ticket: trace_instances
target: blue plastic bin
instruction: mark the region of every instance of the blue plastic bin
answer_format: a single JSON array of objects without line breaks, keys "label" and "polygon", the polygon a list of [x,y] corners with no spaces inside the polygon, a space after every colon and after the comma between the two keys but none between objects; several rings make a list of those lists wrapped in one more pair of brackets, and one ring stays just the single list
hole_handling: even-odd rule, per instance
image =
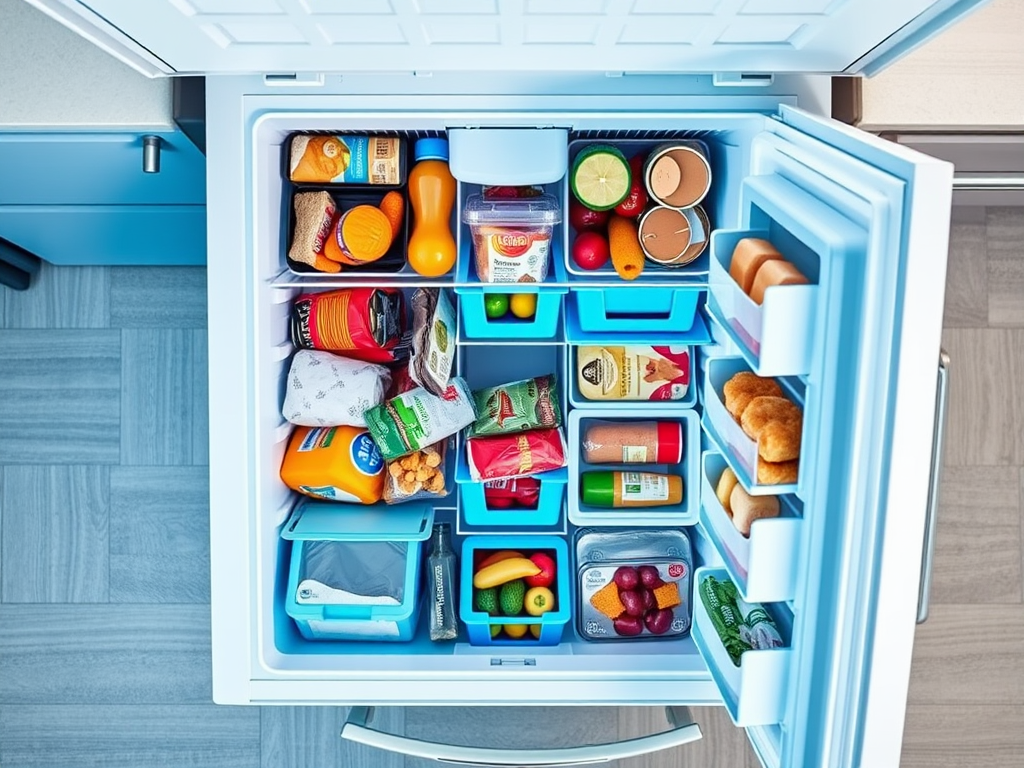
[{"label": "blue plastic bin", "polygon": [[[480,646],[554,646],[560,642],[565,627],[572,615],[572,598],[570,590],[570,564],[567,544],[563,538],[550,536],[470,536],[463,540],[461,556],[460,602],[460,618],[466,627],[470,644]],[[555,589],[556,609],[540,616],[523,615],[515,617],[493,616],[473,610],[473,576],[477,551],[496,552],[500,550],[516,550],[527,556],[542,551],[552,553],[556,564]],[[512,639],[503,634],[497,638],[491,638],[490,628],[491,624],[508,625],[540,625],[540,638],[535,638],[528,630],[522,639]]]},{"label": "blue plastic bin", "polygon": [[[282,531],[282,537],[293,541],[285,603],[286,613],[293,619],[301,635],[308,640],[409,641],[414,637],[421,607],[422,544],[431,534],[434,514],[432,505],[413,502],[399,506],[378,505],[357,507],[326,502],[304,501],[297,505]],[[307,604],[298,602],[297,595],[306,546],[320,542],[332,542],[349,547],[372,546],[395,542],[407,545],[402,601],[400,605]]]},{"label": "blue plastic bin", "polygon": [[[564,297],[568,290],[560,237],[554,238],[548,275],[544,283],[479,283],[471,265],[473,260],[471,239],[467,236],[462,239],[460,256],[457,267],[455,292],[458,296],[459,312],[463,337],[471,339],[551,339],[561,335],[561,314]],[[518,319],[509,311],[504,317],[496,319],[488,318],[485,311],[485,303],[487,294],[509,294],[514,293],[537,293],[537,307],[533,319]]]},{"label": "blue plastic bin", "polygon": [[582,331],[590,333],[613,332],[634,332],[683,333],[690,331],[706,288],[698,286],[678,287],[659,287],[632,285],[623,285],[622,287],[598,288],[571,287],[569,301],[578,316],[578,325]]},{"label": "blue plastic bin", "polygon": [[484,483],[472,481],[465,452],[461,449],[456,466],[456,482],[459,494],[459,504],[463,519],[469,526],[492,527],[510,527],[523,528],[556,526],[560,521],[568,478],[568,468],[563,468],[534,475],[540,482],[539,500],[536,509],[512,508],[491,509],[486,506]]}]

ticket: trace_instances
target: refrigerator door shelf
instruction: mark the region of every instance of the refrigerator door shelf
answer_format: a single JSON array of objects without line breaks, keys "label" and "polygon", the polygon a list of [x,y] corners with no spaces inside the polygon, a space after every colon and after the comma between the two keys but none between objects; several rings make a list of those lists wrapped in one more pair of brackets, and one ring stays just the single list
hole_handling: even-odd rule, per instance
[{"label": "refrigerator door shelf", "polygon": [[803,515],[799,500],[791,495],[778,496],[781,512],[779,517],[753,520],[748,537],[744,537],[720,503],[715,490],[727,463],[721,453],[709,451],[703,454],[701,480],[701,530],[711,541],[721,556],[730,577],[745,600],[749,602],[780,602],[792,600],[796,593],[796,576]]},{"label": "refrigerator door shelf", "polygon": [[725,570],[698,568],[694,574],[695,596],[693,602],[694,622],[692,631],[695,643],[708,663],[713,676],[722,690],[726,708],[735,724],[741,727],[779,723],[784,716],[787,694],[792,690],[789,686],[790,666],[794,651],[790,645],[791,617],[785,609],[777,605],[764,605],[765,609],[774,621],[786,647],[761,650],[748,650],[741,655],[739,664],[734,664],[720,638],[700,595],[701,584],[706,577],[713,576],[720,581],[730,578]]}]

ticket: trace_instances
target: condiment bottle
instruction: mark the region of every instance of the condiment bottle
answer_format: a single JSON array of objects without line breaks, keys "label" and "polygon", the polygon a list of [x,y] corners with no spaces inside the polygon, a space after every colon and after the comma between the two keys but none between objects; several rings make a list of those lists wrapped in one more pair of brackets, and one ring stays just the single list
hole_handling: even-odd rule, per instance
[{"label": "condiment bottle", "polygon": [[590,471],[582,473],[581,482],[581,494],[583,503],[589,506],[609,508],[642,507],[652,507],[674,505],[681,503],[683,494],[683,482],[681,476],[641,472],[613,471]]},{"label": "condiment bottle", "polygon": [[454,267],[456,260],[456,244],[451,229],[450,221],[456,194],[456,182],[448,167],[448,143],[446,139],[426,138],[417,141],[414,149],[416,163],[409,174],[408,193],[413,215],[413,226],[408,245],[407,259],[413,270],[424,277],[438,277],[447,273]]},{"label": "condiment bottle", "polygon": [[643,421],[615,422],[597,421],[589,424],[584,431],[581,446],[584,461],[591,464],[634,463],[677,464],[682,461],[683,439],[682,424],[670,421]]},{"label": "condiment bottle", "polygon": [[429,636],[431,641],[453,640],[457,638],[458,628],[455,612],[455,587],[456,557],[451,545],[451,529],[448,523],[434,524],[431,540],[431,551],[427,559],[428,577],[428,598],[430,602]]}]

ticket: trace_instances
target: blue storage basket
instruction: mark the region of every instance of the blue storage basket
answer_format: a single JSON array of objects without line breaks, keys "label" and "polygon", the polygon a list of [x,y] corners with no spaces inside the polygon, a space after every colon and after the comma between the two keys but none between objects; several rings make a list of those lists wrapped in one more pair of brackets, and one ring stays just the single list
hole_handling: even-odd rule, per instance
[{"label": "blue storage basket", "polygon": [[[455,292],[459,297],[459,312],[463,337],[471,339],[551,339],[561,336],[561,314],[564,297],[568,290],[560,237],[553,238],[551,260],[547,277],[544,283],[475,283],[476,275],[472,267],[473,258],[471,238],[467,236],[463,238],[456,276]],[[537,293],[537,305],[534,317],[527,320],[514,317],[510,311],[502,318],[494,319],[488,318],[485,311],[486,295],[491,294],[508,294],[513,293]]]},{"label": "blue storage basket", "polygon": [[[364,507],[326,502],[304,501],[297,505],[282,531],[282,537],[292,541],[288,584],[285,599],[285,611],[294,621],[301,635],[308,640],[409,641],[414,638],[421,607],[422,542],[432,533],[433,507],[428,504],[409,503],[399,506],[376,505]],[[401,605],[332,605],[299,603],[296,599],[305,549],[308,544],[325,541],[344,542],[351,546],[384,542],[406,542],[408,547]]]},{"label": "blue storage basket", "polygon": [[[570,564],[567,544],[563,538],[548,536],[469,536],[462,542],[460,592],[460,619],[466,627],[470,644],[480,646],[509,646],[522,647],[559,645],[565,627],[572,615],[572,601],[570,589]],[[556,609],[540,616],[525,615],[515,617],[493,616],[473,609],[473,577],[475,554],[479,549],[493,552],[504,550],[522,551],[526,554],[541,551],[553,551],[556,568],[554,588]],[[540,625],[540,639],[536,638],[528,631],[521,640],[506,637],[491,638],[490,625],[495,624]]]},{"label": "blue storage basket", "polygon": [[622,287],[594,288],[572,287],[569,300],[578,316],[578,325],[583,332],[645,332],[684,333],[690,330],[694,322],[702,295],[706,289],[701,286],[675,287],[635,286],[623,285]]},{"label": "blue storage basket", "polygon": [[465,450],[460,450],[456,468],[456,482],[458,486],[460,508],[463,520],[470,526],[491,527],[551,527],[557,525],[560,521],[568,478],[568,468],[563,468],[533,475],[540,483],[539,499],[536,509],[515,508],[507,509],[488,509],[486,502],[483,482],[474,482],[470,475]]}]

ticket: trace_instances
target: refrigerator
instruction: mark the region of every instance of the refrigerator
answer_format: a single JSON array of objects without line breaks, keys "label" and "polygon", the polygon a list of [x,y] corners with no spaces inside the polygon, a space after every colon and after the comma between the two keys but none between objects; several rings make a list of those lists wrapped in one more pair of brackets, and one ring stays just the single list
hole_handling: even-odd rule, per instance
[{"label": "refrigerator", "polygon": [[[409,754],[481,765],[577,764],[642,754],[701,738],[685,707],[725,705],[766,768],[898,766],[916,621],[925,616],[946,375],[939,353],[953,168],[949,165],[829,119],[830,75],[873,74],[983,4],[975,0],[473,0],[150,0],[27,0],[147,76],[206,75],[213,697],[220,704],[353,706],[342,737]],[[294,131],[449,138],[462,201],[479,184],[539,183],[566,203],[568,162],[579,143],[701,141],[707,146],[714,178],[706,203],[715,239],[746,231],[780,232],[812,253],[816,282],[801,300],[773,310],[782,318],[757,352],[730,325],[730,301],[713,253],[678,273],[643,276],[633,283],[570,269],[570,227],[557,228],[553,261],[562,268],[541,288],[558,297],[559,327],[548,340],[458,338],[463,365],[527,372],[531,360],[552,359],[571,386],[573,354],[581,339],[694,344],[699,362],[692,377],[702,450],[689,492],[700,496],[683,517],[662,523],[689,531],[701,571],[734,576],[750,599],[770,603],[789,644],[738,669],[725,669],[709,635],[646,643],[592,643],[568,626],[559,645],[526,649],[430,643],[421,627],[411,643],[304,641],[282,607],[288,548],[280,533],[298,498],[280,481],[279,470],[291,427],[280,415],[284,381],[294,349],[289,331],[290,304],[303,291],[356,285],[453,287],[461,305],[479,284],[456,271],[436,280],[395,273],[324,276],[295,274],[285,261],[288,200],[282,169],[288,138]],[[779,377],[805,410],[799,480],[787,489],[787,514],[747,542],[742,564],[707,514],[709,475],[729,463],[750,484],[713,414],[722,377],[739,369]],[[373,706],[665,706],[670,730],[620,744],[514,752],[419,742],[372,728]],[[687,332],[630,330],[585,336],[572,313],[586,290],[636,298],[648,289],[700,291],[699,317]],[[465,512],[455,493],[433,508],[434,519],[451,521],[461,542]],[[577,524],[564,508],[554,534],[571,544]],[[468,235],[459,225],[459,263],[468,258]]]}]

